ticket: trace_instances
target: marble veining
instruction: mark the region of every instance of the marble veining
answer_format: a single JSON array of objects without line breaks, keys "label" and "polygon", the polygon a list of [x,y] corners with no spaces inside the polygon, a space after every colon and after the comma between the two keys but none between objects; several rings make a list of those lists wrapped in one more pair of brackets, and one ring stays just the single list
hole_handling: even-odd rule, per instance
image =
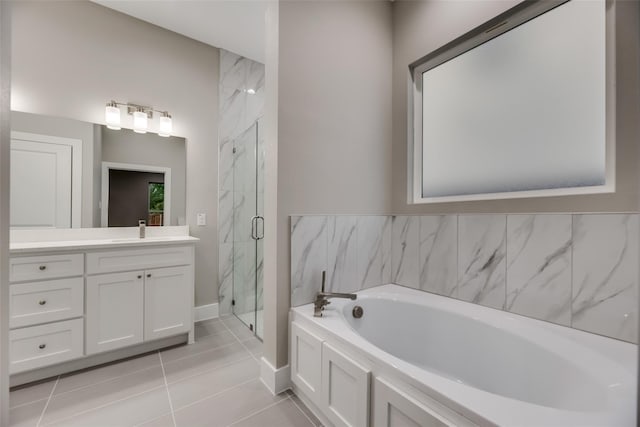
[{"label": "marble veining", "polygon": [[392,219],[392,233],[391,248],[392,272],[391,281],[396,284],[413,287],[417,287],[419,278],[418,253],[419,239],[418,237],[420,217],[408,216],[394,216]]},{"label": "marble veining", "polygon": [[374,286],[390,283],[391,279],[391,217],[387,216],[358,216],[356,220],[357,248],[357,289],[363,289]]},{"label": "marble veining", "polygon": [[459,215],[458,220],[458,244],[459,248],[458,257],[458,297],[463,300],[495,308],[504,308],[506,300],[505,278],[506,274],[505,249],[506,215]]},{"label": "marble veining", "polygon": [[384,216],[308,216],[292,218],[291,254],[292,306],[310,303],[320,286],[321,270],[327,270],[329,290],[350,292],[387,283],[394,283],[448,296],[567,326],[632,342],[637,342],[638,296],[638,214],[479,214],[469,215]]},{"label": "marble veining", "polygon": [[420,271],[420,289],[446,296],[457,296],[457,215],[444,215],[442,216],[426,216],[420,217],[419,253]]},{"label": "marble veining", "polygon": [[638,214],[610,214],[608,215],[574,215],[573,234],[574,243],[573,256],[573,287],[572,302],[573,312],[572,327],[630,341],[637,342],[638,306]]},{"label": "marble veining", "polygon": [[328,269],[327,250],[327,226],[328,220],[326,216],[300,216],[291,218],[291,306],[297,306],[311,302],[321,287],[321,274]]},{"label": "marble veining", "polygon": [[506,307],[508,311],[569,326],[571,322],[571,288],[572,220],[571,215],[508,215],[507,220],[507,303]]},{"label": "marble veining", "polygon": [[[260,284],[262,276],[262,259],[253,260],[254,264],[244,262],[246,258],[245,254],[248,249],[243,247],[253,243],[255,253],[255,243],[251,238],[251,217],[261,211],[263,196],[260,192],[264,189],[263,183],[256,184],[256,164],[257,162],[259,178],[264,175],[264,144],[260,139],[256,149],[256,123],[263,114],[264,106],[264,65],[221,49],[220,54],[219,112],[218,137],[219,155],[219,179],[218,200],[219,204],[218,227],[221,244],[219,254],[219,287],[220,313],[231,313],[231,302],[235,286],[238,294],[236,312],[241,312],[247,308],[240,305],[255,305],[254,292],[245,287],[247,273],[244,269],[251,270],[257,277]],[[258,304],[261,304],[261,284],[258,288]],[[224,245],[231,244],[231,249]]]},{"label": "marble veining", "polygon": [[233,243],[223,243],[219,245],[219,268],[218,272],[219,294],[219,314],[227,314],[231,313],[232,305],[231,307],[233,288]]},{"label": "marble veining", "polygon": [[226,243],[233,242],[233,213],[234,195],[232,191],[221,191],[219,199],[219,216],[218,220],[219,224],[219,243]]},{"label": "marble veining", "polygon": [[357,275],[357,249],[356,216],[330,216],[328,219],[328,260],[327,283],[327,290],[334,292],[353,292],[359,289]]}]

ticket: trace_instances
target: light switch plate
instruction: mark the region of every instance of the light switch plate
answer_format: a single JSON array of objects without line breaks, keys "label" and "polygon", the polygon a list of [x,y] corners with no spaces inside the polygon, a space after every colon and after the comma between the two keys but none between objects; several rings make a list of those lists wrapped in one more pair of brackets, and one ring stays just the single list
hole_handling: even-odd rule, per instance
[{"label": "light switch plate", "polygon": [[205,226],[206,224],[206,214],[204,213],[198,213],[197,216],[197,225],[200,226]]}]

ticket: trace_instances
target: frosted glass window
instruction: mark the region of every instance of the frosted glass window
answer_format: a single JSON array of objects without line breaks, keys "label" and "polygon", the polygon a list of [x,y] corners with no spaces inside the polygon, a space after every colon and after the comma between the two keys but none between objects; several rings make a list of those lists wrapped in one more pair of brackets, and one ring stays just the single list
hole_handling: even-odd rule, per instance
[{"label": "frosted glass window", "polygon": [[549,11],[453,58],[421,73],[422,95],[422,198],[430,198],[538,190],[602,186],[606,179],[606,110],[605,6],[604,1],[579,1],[573,0]]}]

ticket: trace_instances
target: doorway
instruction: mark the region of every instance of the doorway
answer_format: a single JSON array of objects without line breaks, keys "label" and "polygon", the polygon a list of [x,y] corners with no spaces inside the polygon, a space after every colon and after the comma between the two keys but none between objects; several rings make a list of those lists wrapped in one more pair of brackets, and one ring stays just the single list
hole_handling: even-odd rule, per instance
[{"label": "doorway", "polygon": [[137,227],[140,220],[145,220],[147,225],[156,226],[169,225],[171,218],[170,206],[171,200],[171,168],[120,163],[102,162],[102,184],[101,223],[102,227]]}]

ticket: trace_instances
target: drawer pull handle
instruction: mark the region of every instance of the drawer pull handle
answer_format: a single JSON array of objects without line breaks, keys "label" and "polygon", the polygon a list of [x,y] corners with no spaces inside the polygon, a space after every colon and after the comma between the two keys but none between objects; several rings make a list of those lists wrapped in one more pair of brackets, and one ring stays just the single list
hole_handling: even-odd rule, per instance
[{"label": "drawer pull handle", "polygon": [[46,265],[41,265],[40,267],[39,265],[39,270],[42,271],[44,271],[46,269]]},{"label": "drawer pull handle", "polygon": [[142,278],[142,275],[138,275],[137,278],[140,279]]},{"label": "drawer pull handle", "polygon": [[48,302],[45,300],[40,300],[39,303],[39,305],[43,306],[44,305]]},{"label": "drawer pull handle", "polygon": [[40,344],[39,347],[39,349],[44,349],[46,348],[46,344]]},{"label": "drawer pull handle", "polygon": [[150,278],[151,276],[151,274],[147,274],[147,276],[145,277]]}]

